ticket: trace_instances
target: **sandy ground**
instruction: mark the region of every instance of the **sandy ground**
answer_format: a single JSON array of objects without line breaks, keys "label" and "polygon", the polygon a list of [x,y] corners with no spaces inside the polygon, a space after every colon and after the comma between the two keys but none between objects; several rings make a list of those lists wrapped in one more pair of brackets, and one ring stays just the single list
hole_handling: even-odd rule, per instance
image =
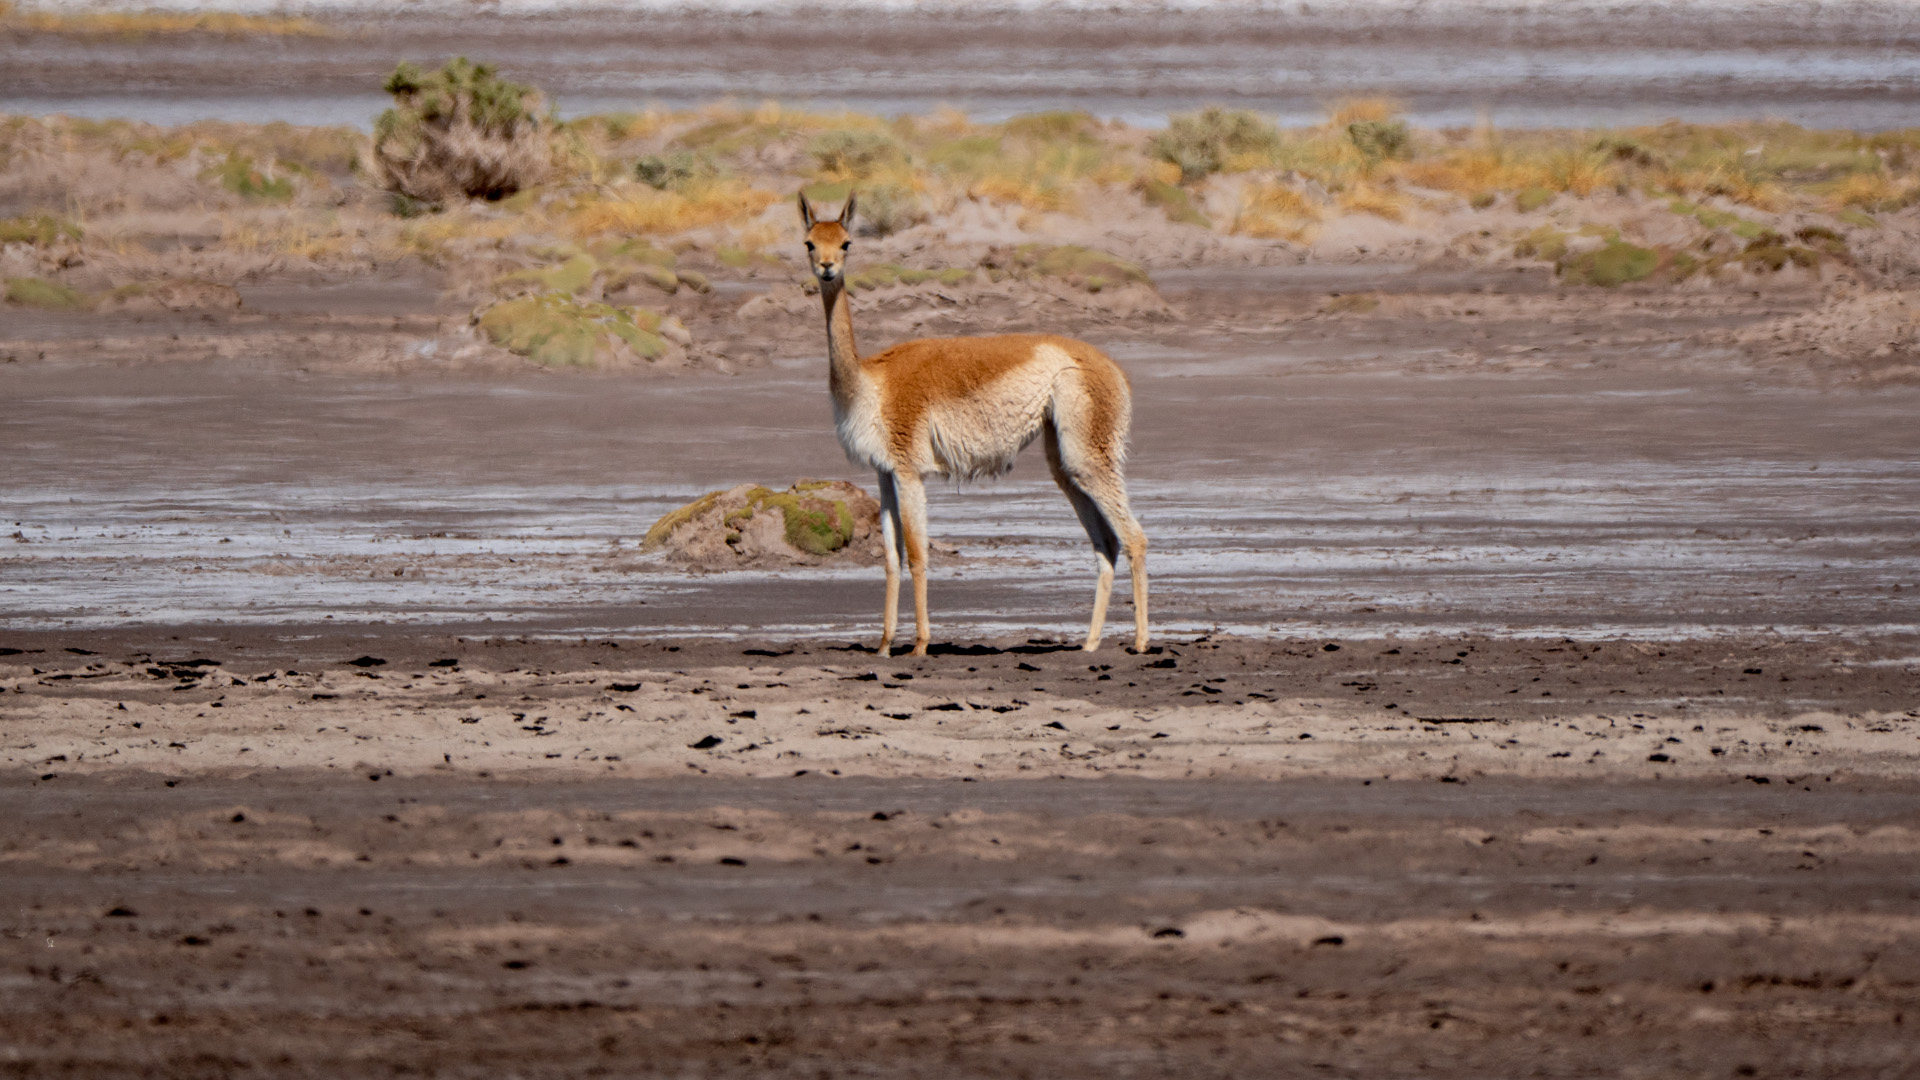
[{"label": "sandy ground", "polygon": [[[1610,290],[1568,288],[1474,237],[1527,224],[1498,208],[1412,228],[1354,216],[1293,247],[1142,222],[1136,200],[1036,220],[1032,236],[1111,249],[1147,266],[1156,285],[1093,295],[1047,286],[871,291],[856,310],[865,344],[926,334],[1065,329],[1112,351],[1135,379],[1134,500],[1154,542],[1154,649],[1073,649],[1091,582],[1083,540],[1034,459],[996,486],[933,495],[935,655],[919,661],[872,652],[879,570],[862,562],[696,573],[636,550],[654,518],[708,489],[850,478],[828,424],[817,308],[787,265],[684,262],[715,284],[660,301],[696,339],[673,373],[547,373],[475,344],[458,269],[223,253],[214,210],[128,211],[145,247],[0,251],[6,268],[103,290],[134,269],[230,281],[239,307],[0,315],[0,974],[0,1070],[11,1076],[1905,1077],[1919,1075],[1920,483],[1910,210],[1852,235],[1846,269]],[[924,60],[964,31],[1020,78],[974,78],[958,101],[984,116],[1066,104],[1129,117],[1220,99],[1316,119],[1334,83],[1273,75],[1338,70],[1405,97],[1420,122],[1466,123],[1478,101],[1549,122],[1640,119],[1651,101],[1704,119],[1774,101],[1805,121],[1871,127],[1908,103],[1903,9],[1862,4],[1822,15],[1748,6],[1473,23],[1436,8],[1374,22],[1319,5],[1283,19],[1128,14],[1015,28],[905,18],[849,35],[848,16],[549,20],[397,16],[364,34],[280,42],[0,40],[0,109],[57,101],[94,114],[256,99],[294,119],[365,122],[394,53],[486,55],[578,104],[725,93],[917,108],[956,96]],[[862,246],[861,257],[947,265],[1030,235],[1010,213],[972,207],[950,225]],[[6,199],[128,181],[126,169],[69,178],[55,161]],[[1629,195],[1579,206],[1629,231],[1675,224]],[[1642,69],[1677,27],[1697,48],[1662,82]],[[815,73],[805,41],[856,47],[861,62]]]},{"label": "sandy ground", "polygon": [[361,316],[297,304],[222,362],[139,364],[143,342],[218,352],[231,324],[159,315],[112,339],[69,321],[64,355],[4,367],[12,543],[0,572],[0,912],[0,1061],[18,1076],[1248,1076],[1913,1076],[1920,675],[1909,388],[1849,384],[1704,339],[1805,312],[1807,292],[1677,299],[1637,293],[1453,292],[1452,279],[1367,270],[1379,307],[1352,318],[1312,310],[1357,275],[1335,266],[1323,278],[1174,276],[1164,287],[1186,321],[1131,331],[1089,316],[1134,373],[1140,402],[1133,485],[1156,544],[1157,652],[1085,654],[1062,644],[1086,604],[1082,542],[1038,471],[935,500],[937,654],[921,662],[872,654],[873,566],[689,575],[631,550],[654,515],[710,486],[841,474],[803,326],[753,331],[767,355],[730,378],[302,372],[298,320]]},{"label": "sandy ground", "polygon": [[761,648],[711,642],[519,644],[404,634],[361,654],[366,639],[145,633],[20,636],[0,671],[5,816],[0,1044],[17,1075],[562,1075],[1237,1076],[1311,1070],[1329,1075],[1910,1076],[1917,997],[1914,756],[1920,751],[1915,642],[1534,643],[1457,639],[1178,642],[1141,657],[1011,642],[906,662],[847,647]]},{"label": "sandy ground", "polygon": [[[1033,463],[996,488],[935,496],[937,655],[921,661],[872,654],[877,568],[861,565],[694,575],[633,551],[652,517],[709,487],[848,474],[827,426],[811,319],[764,320],[712,348],[759,356],[729,378],[308,369],[316,324],[343,319],[404,342],[434,291],[256,295],[238,314],[31,322],[54,355],[3,366],[11,541],[0,576],[0,1060],[16,1076],[1382,1076],[1914,1076],[1920,651],[1910,388],[1835,377],[1853,357],[1779,362],[1732,339],[1811,310],[1809,289],[1699,296],[1553,291],[1519,274],[1491,283],[1449,270],[1335,266],[1167,275],[1172,320],[1135,325],[1092,311],[1077,325],[1129,365],[1140,401],[1132,486],[1155,543],[1156,651],[1083,653],[1064,644],[1085,608],[1084,544]],[[1325,297],[1359,287],[1380,298],[1371,312],[1326,314]],[[921,317],[875,304],[884,334]],[[991,305],[935,329],[988,328]]]}]

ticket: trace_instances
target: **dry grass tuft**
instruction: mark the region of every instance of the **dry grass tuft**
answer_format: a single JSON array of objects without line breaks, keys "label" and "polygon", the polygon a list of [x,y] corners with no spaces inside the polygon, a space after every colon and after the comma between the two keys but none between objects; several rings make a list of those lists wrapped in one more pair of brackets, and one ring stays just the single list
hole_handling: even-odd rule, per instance
[{"label": "dry grass tuft", "polygon": [[1406,213],[1406,203],[1397,192],[1382,186],[1363,182],[1355,184],[1339,194],[1336,205],[1350,213],[1364,213],[1392,221],[1402,221]]},{"label": "dry grass tuft", "polygon": [[1077,245],[1053,245],[1031,243],[991,252],[981,263],[994,281],[1010,277],[1031,277],[1054,278],[1093,293],[1129,284],[1152,284],[1149,275],[1138,265],[1114,255]]},{"label": "dry grass tuft", "polygon": [[1297,242],[1305,240],[1321,217],[1320,207],[1302,192],[1286,184],[1268,182],[1251,184],[1243,191],[1240,208],[1232,227],[1234,233],[1261,239],[1276,239]]},{"label": "dry grass tuft", "polygon": [[1830,204],[1837,209],[1851,208],[1875,212],[1892,212],[1920,201],[1920,179],[1895,177],[1886,173],[1868,173],[1847,176],[1834,186],[1829,197]]},{"label": "dry grass tuft", "polygon": [[567,215],[567,227],[576,238],[587,239],[607,234],[667,234],[756,216],[780,197],[772,193],[751,187],[739,180],[719,180],[678,190],[658,190],[642,184],[623,182],[607,186],[579,200]]},{"label": "dry grass tuft", "polygon": [[1403,109],[1399,102],[1386,97],[1361,97],[1344,99],[1337,102],[1328,110],[1329,126],[1334,129],[1343,131],[1357,123],[1378,123],[1392,121],[1402,113]]}]

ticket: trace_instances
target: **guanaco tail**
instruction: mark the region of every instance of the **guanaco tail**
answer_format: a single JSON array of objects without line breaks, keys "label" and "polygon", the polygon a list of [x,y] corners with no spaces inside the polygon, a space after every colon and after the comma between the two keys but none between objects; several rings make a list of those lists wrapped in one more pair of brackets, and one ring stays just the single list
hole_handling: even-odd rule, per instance
[{"label": "guanaco tail", "polygon": [[901,562],[909,567],[913,582],[916,626],[913,655],[926,655],[930,637],[926,581],[928,546],[925,476],[965,480],[1004,474],[1033,439],[1042,438],[1053,477],[1067,497],[1094,547],[1098,579],[1085,650],[1094,651],[1101,639],[1116,562],[1123,546],[1130,566],[1135,620],[1134,649],[1145,650],[1149,636],[1145,533],[1130,511],[1123,473],[1131,414],[1130,380],[1113,360],[1086,342],[1048,333],[911,340],[863,358],[856,350],[845,273],[856,200],[851,194],[837,219],[821,220],[802,193],[799,202],[811,269],[819,284],[827,321],[830,388],[838,437],[851,461],[877,470],[886,563],[885,605],[880,652],[889,655],[896,628]]}]

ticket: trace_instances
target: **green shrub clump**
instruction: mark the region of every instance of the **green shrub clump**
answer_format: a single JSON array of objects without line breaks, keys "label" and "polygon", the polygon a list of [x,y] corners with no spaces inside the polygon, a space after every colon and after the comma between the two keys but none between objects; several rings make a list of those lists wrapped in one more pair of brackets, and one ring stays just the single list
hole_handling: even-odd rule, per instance
[{"label": "green shrub clump", "polygon": [[909,158],[905,147],[896,137],[884,132],[852,129],[828,130],[814,138],[808,148],[821,173],[848,179],[865,179],[883,168],[904,163]]},{"label": "green shrub clump", "polygon": [[47,247],[62,239],[80,240],[84,232],[75,222],[45,214],[37,214],[0,220],[0,244],[11,243],[24,243],[41,247]]},{"label": "green shrub clump", "polygon": [[682,190],[691,183],[716,178],[719,174],[718,167],[709,155],[687,150],[679,150],[664,154],[645,155],[636,161],[634,171],[636,178],[651,187],[661,190]]},{"label": "green shrub clump", "polygon": [[1190,183],[1234,166],[1241,161],[1270,154],[1280,145],[1280,134],[1271,123],[1251,112],[1212,106],[1198,113],[1178,115],[1171,119],[1168,129],[1151,140],[1149,150],[1153,157],[1180,167],[1182,183]]},{"label": "green shrub clump", "polygon": [[595,367],[629,349],[635,357],[651,361],[666,353],[666,343],[659,333],[663,319],[655,312],[580,300],[563,293],[545,293],[500,302],[482,310],[475,319],[479,327],[495,343],[545,366]]},{"label": "green shrub clump", "polygon": [[75,310],[90,307],[90,301],[85,295],[66,286],[34,277],[8,278],[5,283],[5,299],[11,303],[50,310]]},{"label": "green shrub clump", "polygon": [[807,493],[832,486],[826,483],[802,481],[784,493],[757,486],[747,493],[747,505],[727,516],[725,524],[730,533],[734,533],[757,513],[777,510],[783,515],[783,536],[791,546],[812,555],[825,556],[841,549],[851,540],[855,527],[855,518],[845,501],[822,498]]},{"label": "green shrub clump", "polygon": [[1558,266],[1562,277],[1570,281],[1581,281],[1608,288],[1649,278],[1660,266],[1661,258],[1658,252],[1618,239],[1611,239],[1602,247],[1563,259]]},{"label": "green shrub clump", "polygon": [[1204,228],[1211,228],[1212,222],[1197,207],[1188,191],[1180,186],[1156,179],[1148,178],[1140,183],[1139,190],[1147,203],[1161,208],[1168,220],[1175,223],[1195,225]]},{"label": "green shrub clump", "polygon": [[216,176],[227,190],[246,198],[268,202],[285,202],[290,200],[295,192],[291,177],[277,174],[271,162],[263,168],[251,157],[236,151],[229,153],[223,163],[209,171],[211,176]]},{"label": "green shrub clump", "polygon": [[492,66],[472,63],[463,57],[452,60],[436,72],[402,61],[383,85],[396,103],[376,120],[372,154],[376,172],[385,187],[424,204],[439,205],[454,197],[501,198],[543,181],[553,170],[552,123],[541,112],[543,97],[534,88],[499,78]]},{"label": "green shrub clump", "polygon": [[1404,120],[1376,120],[1355,121],[1347,126],[1347,134],[1351,144],[1371,163],[1412,157],[1412,141],[1410,129]]},{"label": "green shrub clump", "polygon": [[1514,204],[1519,213],[1531,213],[1544,207],[1553,201],[1556,192],[1544,186],[1535,186],[1523,189],[1516,195]]}]

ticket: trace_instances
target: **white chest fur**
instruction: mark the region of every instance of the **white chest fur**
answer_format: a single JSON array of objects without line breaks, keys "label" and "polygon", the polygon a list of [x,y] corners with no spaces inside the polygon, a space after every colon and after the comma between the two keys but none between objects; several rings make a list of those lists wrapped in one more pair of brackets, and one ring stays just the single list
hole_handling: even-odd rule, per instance
[{"label": "white chest fur", "polygon": [[835,400],[835,423],[837,436],[850,461],[870,468],[889,470],[893,468],[889,455],[878,387],[868,380],[862,380],[845,401]]}]

